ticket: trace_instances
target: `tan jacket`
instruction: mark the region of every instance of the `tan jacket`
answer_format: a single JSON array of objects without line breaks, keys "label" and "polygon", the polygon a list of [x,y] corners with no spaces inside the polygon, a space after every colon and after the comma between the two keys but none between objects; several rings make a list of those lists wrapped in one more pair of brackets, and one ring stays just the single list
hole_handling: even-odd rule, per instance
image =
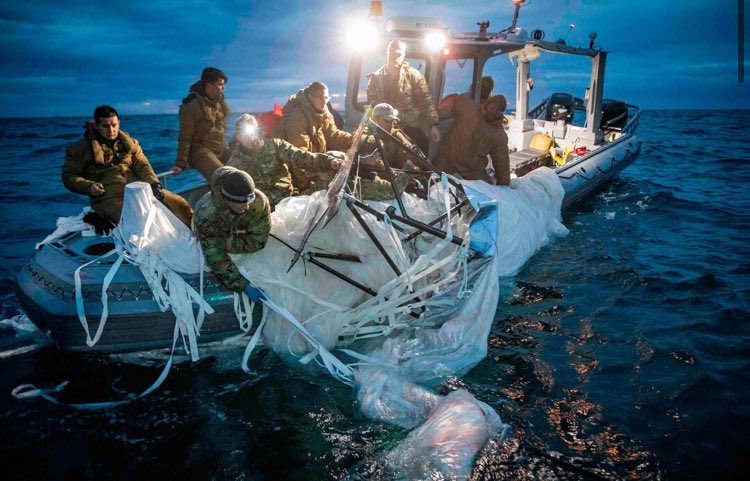
[{"label": "tan jacket", "polygon": [[369,104],[373,106],[384,102],[388,103],[398,110],[401,125],[416,127],[429,127],[439,124],[439,118],[437,113],[425,79],[420,72],[404,62],[399,73],[396,90],[396,98],[391,98],[386,93],[386,74],[387,66],[382,67],[368,76],[367,97]]},{"label": "tan jacket", "polygon": [[220,158],[225,149],[226,141],[226,128],[227,118],[231,112],[228,103],[223,99],[213,100],[207,97],[199,81],[198,82],[191,87],[191,93],[184,99],[179,111],[179,130],[177,154],[175,164],[180,167],[186,168],[192,150],[202,147],[209,149]]},{"label": "tan jacket", "polygon": [[[454,118],[454,122],[441,140],[436,160],[436,167],[450,174],[458,174],[463,178],[469,180],[482,180],[500,185],[508,185],[510,181],[510,166],[507,135],[504,129],[502,119],[491,123],[485,121],[480,105],[466,95],[453,94],[444,98],[437,109],[441,119]],[[487,173],[488,154],[496,176],[492,179]]]},{"label": "tan jacket", "polygon": [[330,150],[346,151],[352,144],[353,134],[337,129],[333,116],[325,106],[322,112],[317,110],[308,100],[303,90],[299,90],[296,94],[292,95],[284,108],[284,115],[282,119],[274,128],[274,137],[281,138],[296,147],[314,153],[323,153]]},{"label": "tan jacket", "polygon": [[99,181],[104,187],[106,192],[96,197],[89,196],[90,202],[95,211],[100,212],[99,207],[115,202],[122,203],[126,184],[137,181],[142,181],[150,184],[158,181],[153,169],[137,141],[121,130],[116,141],[110,143],[97,134],[92,121],[84,126],[86,130],[84,137],[67,148],[61,177],[66,188],[78,194],[89,195],[90,186]]}]

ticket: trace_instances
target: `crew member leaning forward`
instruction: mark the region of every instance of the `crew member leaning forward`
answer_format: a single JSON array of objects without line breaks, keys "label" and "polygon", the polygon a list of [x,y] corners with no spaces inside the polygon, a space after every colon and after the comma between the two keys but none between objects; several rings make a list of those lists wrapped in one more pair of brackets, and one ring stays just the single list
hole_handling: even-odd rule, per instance
[{"label": "crew member leaning forward", "polygon": [[298,191],[292,180],[291,171],[302,169],[309,172],[338,170],[341,164],[339,160],[322,153],[312,153],[296,148],[288,142],[279,138],[266,139],[263,134],[254,116],[247,114],[242,114],[237,121],[235,134],[230,141],[232,155],[227,164],[250,174],[253,179],[258,181],[254,185],[267,194],[272,208],[285,198],[298,194]]},{"label": "crew member leaning forward", "polygon": [[198,170],[209,181],[212,173],[227,161],[230,153],[226,147],[226,128],[227,118],[231,112],[228,104],[224,98],[224,89],[228,78],[220,69],[208,67],[202,71],[201,80],[191,85],[189,95],[183,99],[179,112],[179,129],[177,155],[172,171],[177,175],[189,166]]},{"label": "crew member leaning forward", "polygon": [[137,140],[120,130],[119,115],[114,108],[104,105],[96,108],[94,112],[94,121],[86,124],[83,138],[67,148],[62,173],[62,179],[66,188],[76,193],[89,196],[91,207],[106,223],[107,230],[119,222],[123,205],[124,193],[126,184],[138,181],[149,183],[156,198],[164,202],[173,213],[184,223],[190,226],[193,211],[185,199],[162,188],[154,171]]},{"label": "crew member leaning forward", "polygon": [[438,127],[440,120],[437,113],[425,79],[419,71],[405,62],[406,45],[403,41],[394,40],[388,43],[386,64],[376,71],[368,76],[367,95],[368,103],[372,106],[382,103],[388,103],[398,110],[401,121],[400,126],[406,135],[410,137],[423,153],[428,154],[429,141],[424,132],[424,126],[429,127],[432,139],[437,143],[440,139],[440,133]]},{"label": "crew member leaning forward", "polygon": [[266,195],[256,188],[250,175],[234,167],[224,166],[214,172],[210,181],[211,191],[205,194],[196,205],[194,220],[194,230],[201,244],[206,261],[218,279],[228,288],[237,292],[245,291],[251,299],[258,301],[264,299],[263,294],[244,277],[227,254],[251,253],[263,249],[267,241],[271,226],[270,205]]},{"label": "crew member leaning forward", "polygon": [[[358,159],[359,163],[356,170],[361,180],[360,188],[362,199],[382,201],[395,198],[392,183],[387,180],[386,168],[377,145],[377,138],[373,135],[367,137],[360,147]],[[381,134],[382,150],[386,157],[391,168],[397,169],[394,180],[397,192],[401,194],[411,179],[410,175],[405,172],[397,172],[400,169],[413,171],[414,167],[405,150],[390,138]],[[399,119],[397,110],[387,103],[381,103],[374,107],[372,113],[372,121],[411,150],[416,148],[403,134],[397,126]],[[371,127],[372,131],[376,127]]]},{"label": "crew member leaning forward", "polygon": [[[467,180],[483,180],[491,184],[506,185],[510,184],[510,165],[508,145],[508,138],[503,125],[503,113],[506,107],[506,99],[501,95],[490,96],[486,101],[479,104],[466,95],[453,94],[445,97],[438,107],[439,118],[456,118],[444,137],[435,160],[437,167],[447,173],[456,174]],[[494,179],[487,173],[488,155],[495,172]]]},{"label": "crew member leaning forward", "polygon": [[[313,153],[324,153],[328,151],[345,151],[351,147],[353,139],[353,134],[337,128],[333,116],[326,105],[330,99],[327,85],[317,81],[310,84],[290,97],[284,108],[284,115],[281,121],[274,127],[273,134],[276,138],[284,139],[295,147]],[[301,167],[295,167],[291,172],[296,186],[302,194],[308,194],[326,187],[331,178],[328,172],[322,171],[322,177]]]}]

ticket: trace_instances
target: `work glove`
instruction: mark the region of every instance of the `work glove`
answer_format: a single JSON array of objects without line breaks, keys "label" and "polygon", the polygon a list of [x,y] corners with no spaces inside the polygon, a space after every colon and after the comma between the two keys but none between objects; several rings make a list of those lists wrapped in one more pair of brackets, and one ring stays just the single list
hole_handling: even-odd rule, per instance
[{"label": "work glove", "polygon": [[161,184],[158,182],[156,182],[151,184],[152,192],[155,198],[160,201],[163,201],[165,196],[164,195]]},{"label": "work glove", "polygon": [[372,171],[366,171],[366,170],[360,172],[360,176],[362,179],[366,179],[372,181],[376,178],[377,174],[376,172]]},{"label": "work glove", "polygon": [[245,290],[245,292],[252,301],[258,303],[263,303],[261,302],[267,299],[267,298],[261,289],[257,287],[250,283]]},{"label": "work glove", "polygon": [[83,221],[93,226],[96,234],[99,235],[109,235],[112,230],[116,225],[108,219],[102,217],[95,212],[89,212],[83,217]]}]

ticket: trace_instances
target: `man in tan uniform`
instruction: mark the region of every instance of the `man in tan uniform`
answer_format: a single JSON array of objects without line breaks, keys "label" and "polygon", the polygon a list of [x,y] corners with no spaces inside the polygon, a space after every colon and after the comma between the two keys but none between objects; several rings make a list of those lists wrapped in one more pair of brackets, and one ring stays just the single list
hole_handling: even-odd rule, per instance
[{"label": "man in tan uniform", "polygon": [[120,123],[117,111],[109,106],[98,106],[94,112],[94,122],[87,123],[84,127],[86,131],[83,138],[67,148],[62,173],[62,179],[66,188],[76,193],[89,196],[90,203],[94,211],[101,219],[96,231],[107,231],[119,222],[123,204],[125,185],[132,182],[141,181],[151,184],[153,195],[165,204],[184,223],[190,227],[193,210],[185,199],[162,188],[149,162],[137,140],[119,129]]},{"label": "man in tan uniform", "polygon": [[226,122],[231,111],[224,97],[224,89],[228,78],[220,69],[208,67],[203,70],[200,80],[191,86],[189,95],[183,99],[179,112],[179,130],[177,156],[172,170],[176,175],[189,166],[198,170],[209,181],[213,172],[227,161],[230,154],[226,146]]}]

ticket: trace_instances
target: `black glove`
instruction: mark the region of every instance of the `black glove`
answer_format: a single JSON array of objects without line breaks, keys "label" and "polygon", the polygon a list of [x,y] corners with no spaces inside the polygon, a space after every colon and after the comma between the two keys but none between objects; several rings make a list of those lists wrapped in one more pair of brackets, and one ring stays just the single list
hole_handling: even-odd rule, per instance
[{"label": "black glove", "polygon": [[151,184],[152,192],[155,198],[160,201],[163,201],[165,196],[164,195],[161,184],[158,182],[156,182]]},{"label": "black glove", "polygon": [[377,173],[373,171],[361,171],[359,176],[363,179],[367,179],[368,180],[373,181],[377,175]]},{"label": "black glove", "polygon": [[95,212],[89,212],[83,217],[83,221],[93,226],[97,235],[110,235],[111,230],[117,225],[108,219],[102,217]]}]

